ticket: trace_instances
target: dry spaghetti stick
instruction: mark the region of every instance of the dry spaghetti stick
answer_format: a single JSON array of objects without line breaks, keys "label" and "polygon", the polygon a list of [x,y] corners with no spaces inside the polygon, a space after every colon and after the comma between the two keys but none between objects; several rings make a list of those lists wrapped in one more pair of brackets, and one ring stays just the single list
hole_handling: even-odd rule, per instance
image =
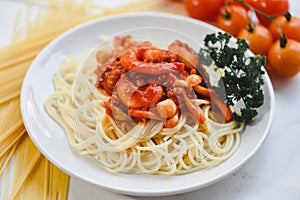
[{"label": "dry spaghetti stick", "polygon": [[20,129],[22,130],[24,129],[23,122],[21,119],[20,121],[12,126],[2,134],[0,136],[0,144],[4,142],[9,136],[16,132]]},{"label": "dry spaghetti stick", "polygon": [[20,91],[15,91],[11,93],[10,93],[2,99],[0,99],[0,104],[2,104],[9,101],[13,99],[17,99],[15,98],[19,97],[20,93]]},{"label": "dry spaghetti stick", "polygon": [[3,190],[4,194],[3,195],[3,199],[7,199],[7,198],[9,191],[10,176],[10,174],[11,170],[8,168],[7,168],[5,176],[5,178]]},{"label": "dry spaghetti stick", "polygon": [[15,99],[8,103],[1,106],[0,107],[0,119],[1,117],[0,126],[0,154],[0,158],[8,151],[9,151],[11,147],[20,141],[20,139],[25,132],[25,130],[21,117],[19,99]]},{"label": "dry spaghetti stick", "polygon": [[36,35],[32,36],[20,41],[16,42],[13,44],[7,47],[0,49],[0,69],[4,69],[8,67],[12,66],[26,60],[33,59],[47,44],[61,33],[64,31],[62,30],[57,30],[56,28],[56,31],[46,32],[42,32],[38,35]]},{"label": "dry spaghetti stick", "polygon": [[63,200],[67,198],[69,181],[69,176],[63,172],[55,166],[54,165],[50,165],[50,171],[49,190],[49,199],[54,200]]},{"label": "dry spaghetti stick", "polygon": [[[13,140],[17,139],[17,134],[19,134],[25,132],[25,129],[22,122],[21,115],[19,108],[19,101],[20,100],[16,99],[7,104],[3,104],[5,105],[0,107],[0,115],[1,119],[0,124],[0,135],[1,139],[0,152],[0,158],[3,153],[3,150],[5,147],[4,143],[9,143],[9,139],[7,138],[11,138],[12,141],[10,141],[12,144]],[[15,131],[8,134],[7,132],[10,128],[11,127],[16,125],[17,124]]]},{"label": "dry spaghetti stick", "polygon": [[21,120],[20,106],[20,102],[19,99],[15,99],[5,104],[0,104],[0,134],[1,134],[5,131],[12,125]]},{"label": "dry spaghetti stick", "polygon": [[4,155],[1,157],[0,155],[0,178],[4,170],[11,160],[15,151],[17,147],[17,144],[15,144],[15,145],[11,147],[12,148],[8,150],[10,151],[6,151]]},{"label": "dry spaghetti stick", "polygon": [[0,93],[0,105],[3,104],[4,104],[11,101],[12,100],[17,99],[19,99],[15,97],[19,97],[20,93],[20,91],[13,91],[8,93],[7,92],[7,96],[5,96],[2,94],[3,95],[2,97]]},{"label": "dry spaghetti stick", "polygon": [[49,162],[45,157],[41,157],[43,158],[40,158],[36,166],[32,172],[30,172],[30,174],[23,183],[22,186],[19,191],[15,198],[16,200],[31,199],[38,199],[36,200],[43,199],[50,199],[47,196],[49,184]]},{"label": "dry spaghetti stick", "polygon": [[22,63],[25,62],[29,61],[34,59],[41,50],[42,49],[37,49],[33,51],[30,51],[27,53],[23,55],[22,54],[13,59],[1,62],[0,67],[0,69],[6,69]]},{"label": "dry spaghetti stick", "polygon": [[21,86],[22,86],[23,79],[18,79],[14,82],[11,82],[6,85],[2,86],[0,86],[0,104],[4,103],[9,100],[10,100],[20,95]]},{"label": "dry spaghetti stick", "polygon": [[23,79],[29,67],[32,62],[31,60],[20,64],[13,67],[2,70],[0,70],[0,77],[2,77],[0,80],[0,87],[14,81],[19,81],[16,79]]},{"label": "dry spaghetti stick", "polygon": [[[0,70],[6,69],[17,65],[21,65],[25,63],[32,62],[32,61],[37,55],[45,46],[47,44],[60,33],[59,31],[59,33],[55,33],[49,37],[47,34],[44,39],[39,41],[36,40],[35,42],[31,43],[31,45],[24,50],[22,49],[18,50],[15,47],[14,52],[5,51],[7,52],[0,51]],[[30,40],[27,42],[30,43]]]},{"label": "dry spaghetti stick", "polygon": [[10,196],[9,195],[9,199],[13,200],[22,186],[22,185],[26,179],[30,174],[38,163],[41,158],[42,158],[42,154],[38,151],[37,150],[33,156],[32,156],[31,160],[25,167],[23,171],[23,173],[21,177],[19,177],[18,181],[14,187],[12,192]]},{"label": "dry spaghetti stick", "polygon": [[7,140],[2,143],[0,147],[0,158],[14,145],[18,143],[21,139],[24,134],[25,136],[26,131],[25,128],[23,129],[21,129],[20,132],[15,132],[14,134],[7,138]]},{"label": "dry spaghetti stick", "polygon": [[1,65],[4,65],[1,63],[6,62],[7,62],[11,59],[14,59],[20,56],[25,55],[35,50],[40,49],[40,50],[48,43],[58,35],[61,32],[56,30],[54,31],[50,31],[46,32],[44,31],[39,33],[39,35],[34,34],[34,36],[29,37],[23,40],[16,42],[9,46],[4,48],[0,49],[0,57]]},{"label": "dry spaghetti stick", "polygon": [[44,31],[39,32],[39,34],[34,34],[30,36],[29,36],[25,39],[15,42],[12,44],[8,46],[1,49],[0,50],[0,61],[2,62],[10,59],[18,56],[21,54],[27,53],[27,52],[35,49],[39,47],[41,47],[41,48],[50,41],[52,40],[54,35],[57,35],[57,29],[48,32]]}]

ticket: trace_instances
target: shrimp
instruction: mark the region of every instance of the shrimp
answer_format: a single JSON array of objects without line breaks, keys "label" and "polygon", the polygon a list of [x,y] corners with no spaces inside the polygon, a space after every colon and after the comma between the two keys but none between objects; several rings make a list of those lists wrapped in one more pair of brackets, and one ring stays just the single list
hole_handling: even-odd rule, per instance
[{"label": "shrimp", "polygon": [[166,50],[162,50],[157,48],[152,47],[143,47],[145,48],[132,49],[124,53],[120,58],[120,62],[122,66],[123,67],[127,70],[131,70],[135,68],[136,71],[141,73],[150,74],[162,74],[171,72],[176,71],[183,73],[184,71],[184,64],[180,62],[177,62],[177,55]]}]

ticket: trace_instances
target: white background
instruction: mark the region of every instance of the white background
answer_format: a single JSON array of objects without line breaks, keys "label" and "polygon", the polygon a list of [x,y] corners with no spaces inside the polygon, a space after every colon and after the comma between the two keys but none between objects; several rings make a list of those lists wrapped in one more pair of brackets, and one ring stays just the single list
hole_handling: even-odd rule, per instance
[{"label": "white background", "polygon": [[[234,200],[279,199],[300,200],[300,158],[299,154],[300,150],[300,74],[294,78],[287,81],[285,81],[273,77],[272,81],[275,91],[276,107],[274,121],[270,132],[265,142],[254,156],[243,166],[237,171],[227,178],[220,182],[200,190],[184,194],[161,197],[134,197],[113,193],[75,178],[71,177],[69,192],[69,200],[76,200],[86,199],[93,200],[99,199],[142,200],[192,200],[197,199],[204,200],[208,199],[219,200]],[[16,14],[19,8],[25,9],[24,4],[13,1],[0,1],[0,47],[4,46],[9,44],[13,30]],[[290,0],[290,9],[292,14],[300,16],[300,0]],[[108,4],[112,1],[106,1]]]}]

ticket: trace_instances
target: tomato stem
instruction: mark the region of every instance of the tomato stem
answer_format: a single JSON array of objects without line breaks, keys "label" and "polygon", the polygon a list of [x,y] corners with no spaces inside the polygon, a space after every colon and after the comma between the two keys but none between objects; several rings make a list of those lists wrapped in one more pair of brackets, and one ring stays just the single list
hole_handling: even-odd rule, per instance
[{"label": "tomato stem", "polygon": [[230,19],[231,18],[231,14],[227,9],[226,7],[225,9],[225,13],[221,15],[224,19]]},{"label": "tomato stem", "polygon": [[250,22],[247,28],[247,30],[249,33],[253,33],[254,32],[254,28],[252,23]]},{"label": "tomato stem", "polygon": [[291,22],[291,17],[292,17],[290,13],[288,12],[284,14],[283,15],[289,23],[290,20]]},{"label": "tomato stem", "polygon": [[235,0],[235,1],[244,5],[253,11],[262,16],[266,18],[272,22],[274,21],[274,18],[271,16],[255,8],[243,0]]},{"label": "tomato stem", "polygon": [[229,11],[228,12],[228,8],[229,0],[225,0],[224,7],[225,13],[221,15],[224,19],[230,19],[231,17],[231,15]]},{"label": "tomato stem", "polygon": [[[235,0],[235,1],[244,5],[250,9],[254,12],[266,18],[270,21],[275,24],[280,35],[280,45],[283,49],[286,46],[287,40],[285,36],[282,31],[280,24],[274,20],[276,16],[282,15],[286,16],[286,14],[287,14],[287,17],[289,17],[288,14],[290,15],[289,13],[282,14],[272,16],[265,13],[255,8],[243,0]],[[286,19],[288,20],[288,18]]]},{"label": "tomato stem", "polygon": [[280,36],[280,46],[281,48],[285,48],[287,43],[287,39],[285,35],[283,34],[284,35]]}]

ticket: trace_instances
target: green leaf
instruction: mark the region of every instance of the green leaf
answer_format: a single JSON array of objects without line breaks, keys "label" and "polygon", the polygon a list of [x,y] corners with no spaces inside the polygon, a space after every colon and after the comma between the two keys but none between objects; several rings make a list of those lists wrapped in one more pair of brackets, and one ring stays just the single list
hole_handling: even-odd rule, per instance
[{"label": "green leaf", "polygon": [[223,86],[226,92],[226,104],[234,106],[238,101],[243,101],[245,106],[241,110],[241,116],[234,112],[234,119],[239,122],[250,122],[257,114],[257,109],[264,104],[264,95],[261,88],[264,83],[263,76],[264,72],[262,68],[266,62],[266,58],[263,56],[246,56],[246,52],[249,50],[249,46],[245,40],[239,38],[235,40],[235,44],[231,43],[233,41],[231,36],[227,33],[218,32],[218,33],[207,35],[204,40],[205,47],[200,49],[199,54],[202,64],[207,65],[213,61],[217,67],[223,69],[225,75],[219,81],[218,86],[213,88],[217,93],[222,91]]}]

